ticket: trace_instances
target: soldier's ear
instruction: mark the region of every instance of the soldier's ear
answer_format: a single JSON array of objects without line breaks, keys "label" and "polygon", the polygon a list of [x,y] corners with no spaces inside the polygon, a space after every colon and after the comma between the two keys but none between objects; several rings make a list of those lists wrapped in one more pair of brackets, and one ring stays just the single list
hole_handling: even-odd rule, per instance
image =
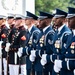
[{"label": "soldier's ear", "polygon": [[65,23],[65,19],[66,18],[62,19],[62,22]]},{"label": "soldier's ear", "polygon": [[37,20],[32,19],[32,23],[34,23],[35,25],[36,21]]},{"label": "soldier's ear", "polygon": [[52,21],[50,19],[46,19],[45,22],[48,23]]},{"label": "soldier's ear", "polygon": [[49,19],[49,22],[53,21],[51,20],[53,19]]},{"label": "soldier's ear", "polygon": [[49,21],[47,20],[49,19],[44,19],[45,22]]}]

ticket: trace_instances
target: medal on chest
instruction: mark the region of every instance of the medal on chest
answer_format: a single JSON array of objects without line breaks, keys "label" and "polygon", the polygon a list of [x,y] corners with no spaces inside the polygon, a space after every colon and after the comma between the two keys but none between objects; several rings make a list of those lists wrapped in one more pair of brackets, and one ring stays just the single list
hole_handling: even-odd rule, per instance
[{"label": "medal on chest", "polygon": [[39,41],[40,43],[40,47],[43,47],[45,38],[44,34],[40,39]]},{"label": "medal on chest", "polygon": [[60,49],[61,47],[61,42],[59,38],[58,40],[56,40],[55,44],[55,48]]},{"label": "medal on chest", "polygon": [[75,42],[72,42],[71,47],[70,45],[71,51],[71,53],[74,54],[75,53],[74,49],[75,51]]}]

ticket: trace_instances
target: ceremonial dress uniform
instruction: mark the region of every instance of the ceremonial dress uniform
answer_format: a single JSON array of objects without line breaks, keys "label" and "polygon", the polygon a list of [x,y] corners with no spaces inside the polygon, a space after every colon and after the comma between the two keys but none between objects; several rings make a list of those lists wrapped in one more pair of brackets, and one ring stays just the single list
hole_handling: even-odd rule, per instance
[{"label": "ceremonial dress uniform", "polygon": [[3,25],[1,31],[1,41],[3,41],[2,46],[2,56],[3,62],[1,63],[3,63],[4,75],[8,74],[7,73],[7,58],[6,60],[7,56],[7,52],[5,50],[6,44],[8,41],[8,37],[10,32],[8,28],[7,29],[6,25]]},{"label": "ceremonial dress uniform", "polygon": [[[32,63],[29,59],[29,57],[31,50],[35,50],[36,48],[36,47],[38,40],[40,32],[40,31],[36,26],[32,25],[28,30],[29,38],[29,40],[25,47],[22,49],[22,53],[20,51],[18,52],[20,56],[21,53],[22,55],[22,56],[26,56],[26,65],[27,75],[33,74],[34,75],[35,75],[34,64],[32,64]],[[37,16],[27,11],[27,17],[25,18],[33,18],[35,21],[38,17]]]},{"label": "ceremonial dress uniform", "polygon": [[[9,36],[9,43],[11,44],[9,48],[10,49],[9,52],[9,69],[10,75],[14,75],[12,74],[17,75],[20,73],[24,75],[25,75],[25,69],[23,68],[25,68],[24,64],[25,66],[25,57],[19,58],[18,53],[17,55],[18,48],[23,47],[25,46],[28,38],[27,34],[28,35],[26,30],[25,30],[24,26],[20,26],[22,27],[19,27],[19,29],[14,27],[14,29],[13,27]],[[22,16],[17,15],[15,19],[22,19]],[[21,69],[21,73],[20,71]],[[23,66],[24,66],[24,67],[23,67]]]},{"label": "ceremonial dress uniform", "polygon": [[[30,74],[28,74],[29,72],[32,73],[30,72],[31,71],[31,68],[33,68],[34,71],[34,67],[32,67],[32,64],[31,61],[29,59],[30,52],[31,50],[35,50],[36,49],[36,46],[38,41],[39,33],[40,33],[39,29],[36,28],[35,26],[33,26],[30,32],[31,34],[30,34],[30,38],[28,43],[28,46],[27,47],[28,47],[28,49],[26,48],[27,50],[25,50],[25,48],[23,49],[23,55],[27,55],[27,57],[26,57],[26,68],[27,68],[27,70],[29,70],[29,71],[27,71],[27,75],[30,75]],[[34,64],[33,65],[34,66]],[[26,52],[27,51],[27,52]]]},{"label": "ceremonial dress uniform", "polygon": [[[51,72],[52,71],[53,63],[49,63],[48,65],[48,63],[45,65],[41,65],[41,60],[42,54],[52,54],[53,53],[52,50],[54,41],[53,38],[54,40],[54,35],[55,33],[53,29],[52,30],[52,26],[49,25],[45,27],[41,30],[41,34],[38,45],[37,44],[35,55],[36,55],[35,62],[35,67],[36,75],[40,75],[45,74],[43,75],[48,75],[50,71]],[[39,19],[43,18],[42,19],[42,20],[47,18],[50,19],[54,16],[50,14],[45,12],[40,12],[40,16]],[[43,66],[44,66],[44,67],[43,68]],[[39,68],[40,68],[40,69],[39,70]]]},{"label": "ceremonial dress uniform", "polygon": [[[65,44],[66,46],[67,38],[69,38],[69,36],[71,33],[70,29],[64,24],[61,26],[60,26],[56,32],[54,40],[55,41],[54,46],[52,50],[53,50],[53,54],[51,55],[47,55],[46,57],[46,61],[49,62],[53,62],[57,59],[63,60],[64,58],[64,53],[66,53]],[[55,18],[59,18],[63,16],[65,17],[67,14],[67,13],[59,9],[56,9],[56,13],[54,17]],[[53,75],[57,74],[53,72],[52,75]],[[55,69],[55,66],[54,67]]]},{"label": "ceremonial dress uniform", "polygon": [[[2,75],[2,74],[6,75],[6,69],[5,65],[8,65],[3,63],[7,62],[6,61],[7,54],[5,50],[6,42],[8,42],[8,33],[9,35],[8,29],[5,24],[3,25],[1,25],[0,38],[0,50],[1,48],[0,53],[1,60],[0,65],[1,63],[0,74]],[[0,15],[0,20],[3,20],[5,16],[1,15],[3,16]],[[5,60],[5,61],[4,62],[4,60]]]},{"label": "ceremonial dress uniform", "polygon": [[[65,45],[66,53],[64,53],[64,56],[65,57],[64,60],[61,61],[61,60],[57,60],[55,61],[55,65],[56,65],[56,62],[58,64],[58,61],[60,65],[57,66],[56,68],[58,68],[59,67],[59,70],[61,72],[61,75],[67,74],[66,75],[74,75],[75,74],[74,68],[75,69],[75,29],[73,28],[73,25],[71,29],[72,29],[72,34],[69,35],[69,38],[67,39],[66,45]],[[70,20],[71,19],[75,17],[74,13],[75,13],[74,9],[75,10],[75,8],[72,8],[72,7],[68,7],[68,15],[67,16],[68,19]],[[72,23],[73,21],[71,22]],[[73,29],[72,28],[73,28]]]}]

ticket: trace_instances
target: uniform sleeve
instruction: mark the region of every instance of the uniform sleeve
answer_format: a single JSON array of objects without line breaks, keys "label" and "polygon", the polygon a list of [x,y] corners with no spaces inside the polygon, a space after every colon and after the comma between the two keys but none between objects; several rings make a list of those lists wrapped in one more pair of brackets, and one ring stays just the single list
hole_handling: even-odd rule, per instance
[{"label": "uniform sleeve", "polygon": [[22,31],[19,36],[19,40],[17,41],[19,41],[19,45],[22,47],[25,47],[28,42],[29,38],[28,40],[28,35],[26,31]]},{"label": "uniform sleeve", "polygon": [[[30,37],[27,45],[26,48],[24,46],[23,51],[23,55],[30,55],[31,51],[31,50],[36,49],[37,44],[38,44],[40,33],[40,31],[36,30],[38,31],[35,30]],[[30,41],[30,42],[29,43],[29,41]]]},{"label": "uniform sleeve", "polygon": [[74,70],[75,68],[75,60],[71,60],[65,61],[65,59],[62,63],[62,68],[66,70]]},{"label": "uniform sleeve", "polygon": [[7,29],[3,29],[1,32],[1,40],[3,41],[2,45],[3,49],[6,45],[6,42],[8,42],[8,30]]},{"label": "uniform sleeve", "polygon": [[46,48],[46,53],[48,54],[52,54],[53,53],[54,43],[54,32],[50,32],[46,37],[46,42],[45,40]]},{"label": "uniform sleeve", "polygon": [[39,40],[40,32],[39,31],[35,31],[33,34],[33,47],[36,48],[36,44],[37,44]]},{"label": "uniform sleeve", "polygon": [[32,41],[31,50],[29,46],[29,50],[28,48],[29,52],[33,49],[35,50],[37,45],[39,41],[40,31],[33,31],[35,32],[31,35],[34,35],[32,37]]}]

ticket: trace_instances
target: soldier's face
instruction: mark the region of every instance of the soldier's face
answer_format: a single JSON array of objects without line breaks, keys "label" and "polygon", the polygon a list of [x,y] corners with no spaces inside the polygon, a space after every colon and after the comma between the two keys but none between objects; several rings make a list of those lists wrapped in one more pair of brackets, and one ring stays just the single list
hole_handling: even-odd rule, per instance
[{"label": "soldier's face", "polygon": [[7,21],[9,25],[13,23],[14,19],[8,19]]},{"label": "soldier's face", "polygon": [[19,20],[15,20],[15,23],[16,27],[19,27],[22,21],[21,19],[17,19]]},{"label": "soldier's face", "polygon": [[0,27],[4,21],[2,20],[4,19],[0,20]]},{"label": "soldier's face", "polygon": [[65,24],[67,27],[68,25],[68,19],[65,19],[64,25]]},{"label": "soldier's face", "polygon": [[44,19],[42,20],[40,20],[39,23],[39,28],[44,29],[42,28],[46,27],[46,20]]},{"label": "soldier's face", "polygon": [[40,25],[39,24],[40,20],[37,20],[35,24],[37,27],[38,29]]},{"label": "soldier's face", "polygon": [[63,23],[63,18],[56,18],[54,21],[55,24],[54,24],[58,29]]},{"label": "soldier's face", "polygon": [[36,20],[35,23],[36,26],[40,25],[39,24],[39,20]]},{"label": "soldier's face", "polygon": [[68,20],[68,24],[69,28],[74,29],[75,29],[75,17],[70,18]]},{"label": "soldier's face", "polygon": [[25,24],[25,20],[23,18],[22,20],[22,24]]},{"label": "soldier's face", "polygon": [[29,19],[25,19],[25,23],[27,26],[31,25],[32,21],[32,19],[28,18]]},{"label": "soldier's face", "polygon": [[50,25],[52,20],[53,19],[49,18],[46,20],[46,24],[49,25]]},{"label": "soldier's face", "polygon": [[6,24],[6,19],[3,19],[3,23],[1,24]]}]

